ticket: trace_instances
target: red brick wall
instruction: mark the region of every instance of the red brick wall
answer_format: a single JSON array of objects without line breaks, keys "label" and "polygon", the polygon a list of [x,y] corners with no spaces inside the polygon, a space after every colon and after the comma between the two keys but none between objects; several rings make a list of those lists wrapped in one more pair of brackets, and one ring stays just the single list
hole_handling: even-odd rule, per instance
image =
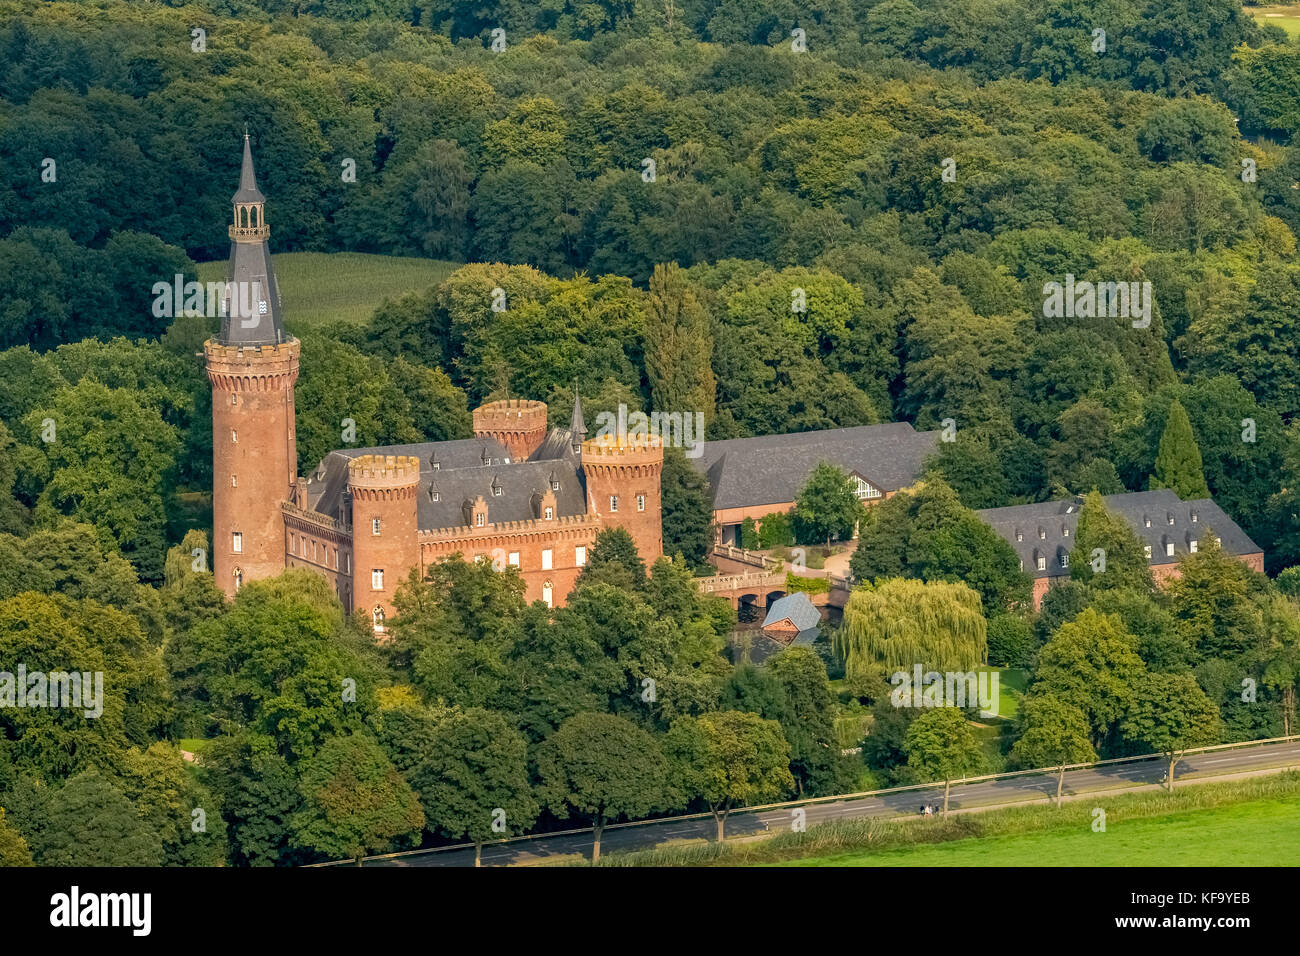
[{"label": "red brick wall", "polygon": [[[547,521],[541,519],[490,525],[482,529],[473,528],[428,532],[421,534],[421,562],[425,568],[458,552],[469,562],[481,557],[508,567],[511,553],[518,553],[520,572],[526,586],[525,599],[530,602],[544,599],[545,584],[552,584],[552,605],[563,606],[581,570],[576,561],[576,548],[585,547],[589,553],[601,524],[584,516]],[[552,552],[550,570],[543,568],[543,552],[548,549]]]},{"label": "red brick wall", "polygon": [[547,430],[547,407],[544,402],[512,399],[489,403],[474,410],[473,415],[473,429],[476,437],[489,437],[500,441],[509,451],[512,461],[526,460],[544,441]]},{"label": "red brick wall", "polygon": [[[623,528],[629,532],[648,568],[662,554],[662,536],[661,475],[663,459],[662,445],[655,439],[635,444],[624,444],[612,439],[598,439],[583,442],[581,456],[588,494],[588,511],[594,510],[604,526]],[[638,510],[637,496],[644,496],[644,510]],[[617,496],[617,512],[611,509],[611,496]]]},{"label": "red brick wall", "polygon": [[[419,566],[417,502],[420,459],[414,457],[366,455],[349,462],[349,486],[352,496],[352,591],[354,607],[371,615],[376,607],[382,607],[386,622],[395,616],[392,597],[411,569]],[[382,588],[373,587],[373,570],[383,571]],[[379,534],[373,531],[373,519],[379,519]]]},{"label": "red brick wall", "polygon": [[[290,498],[296,479],[296,446],[294,426],[294,386],[298,373],[299,345],[295,339],[276,347],[238,349],[207,341],[205,347],[207,370],[213,392],[213,463],[214,471],[212,565],[216,584],[229,596],[235,593],[235,569],[241,570],[243,583],[275,576],[285,569],[285,535],[280,503]],[[242,533],[242,553],[234,553],[233,533]]]}]

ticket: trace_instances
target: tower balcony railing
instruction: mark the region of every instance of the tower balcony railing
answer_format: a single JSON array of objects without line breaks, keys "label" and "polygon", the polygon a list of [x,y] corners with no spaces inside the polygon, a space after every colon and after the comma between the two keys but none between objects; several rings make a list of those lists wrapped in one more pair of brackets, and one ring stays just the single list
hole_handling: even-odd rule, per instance
[{"label": "tower balcony railing", "polygon": [[264,240],[269,238],[270,230],[269,225],[264,224],[260,226],[243,226],[229,225],[228,234],[232,240]]}]

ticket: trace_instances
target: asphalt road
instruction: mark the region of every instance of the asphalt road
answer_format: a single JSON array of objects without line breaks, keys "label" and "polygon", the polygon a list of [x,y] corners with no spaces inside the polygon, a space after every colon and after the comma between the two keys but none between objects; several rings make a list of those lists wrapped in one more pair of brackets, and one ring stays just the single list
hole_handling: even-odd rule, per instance
[{"label": "asphalt road", "polygon": [[[1174,782],[1245,771],[1300,765],[1300,741],[1198,754],[1179,762]],[[808,826],[835,819],[856,819],[914,814],[926,803],[942,807],[943,787],[804,806]],[[951,786],[949,806],[954,810],[1056,797],[1056,774],[1045,774]],[[602,854],[648,849],[670,840],[713,839],[717,829],[711,816],[702,819],[672,820],[606,830],[602,842]],[[1067,795],[1159,782],[1166,766],[1162,757],[1145,760],[1067,771],[1063,792]],[[549,856],[590,856],[592,841],[590,833],[577,833],[485,846],[482,852],[483,865],[527,864]],[[728,819],[726,829],[728,838],[784,830],[792,824],[791,808],[756,812],[734,812]],[[364,866],[474,866],[473,848],[431,852],[366,862]]]}]

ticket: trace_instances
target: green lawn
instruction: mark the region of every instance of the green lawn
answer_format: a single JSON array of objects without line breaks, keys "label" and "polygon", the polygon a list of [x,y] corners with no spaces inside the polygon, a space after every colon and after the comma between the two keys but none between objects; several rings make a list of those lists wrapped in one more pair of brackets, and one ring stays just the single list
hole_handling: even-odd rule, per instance
[{"label": "green lawn", "polygon": [[[303,253],[278,254],[272,257],[283,305],[286,325],[290,331],[319,323],[368,321],[383,299],[414,291],[423,291],[441,282],[461,264],[438,260],[353,253]],[[219,281],[225,278],[226,260],[197,264],[200,282]]]},{"label": "green lawn", "polygon": [[1260,25],[1272,25],[1279,26],[1292,36],[1300,35],[1300,5],[1270,5],[1255,7],[1246,7],[1245,11],[1255,18]]},{"label": "green lawn", "polygon": [[1294,798],[1261,800],[1220,807],[1110,823],[1103,834],[1084,827],[1030,834],[965,839],[947,843],[902,847],[868,852],[856,851],[788,861],[776,865],[793,866],[1190,866],[1293,865],[1300,856],[1300,806]]}]

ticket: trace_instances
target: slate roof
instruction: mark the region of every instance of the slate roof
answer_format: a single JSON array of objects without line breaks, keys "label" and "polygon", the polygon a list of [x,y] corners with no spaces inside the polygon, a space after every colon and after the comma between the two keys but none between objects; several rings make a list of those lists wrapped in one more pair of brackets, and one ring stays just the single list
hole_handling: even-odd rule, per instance
[{"label": "slate roof", "polygon": [[[225,345],[247,346],[276,345],[286,340],[282,325],[280,296],[267,240],[231,242],[226,279],[231,284],[221,305],[222,314],[218,341]],[[244,140],[240,187],[232,198],[232,203],[265,203],[265,198],[257,187],[247,133]]]},{"label": "slate roof", "polygon": [[914,483],[921,474],[925,459],[936,449],[939,432],[916,432],[908,422],[895,423],[706,442],[699,458],[690,459],[698,470],[705,472],[713,489],[715,510],[752,506],[775,505],[794,501],[813,469],[822,461],[828,461],[850,472],[856,472],[885,493],[895,491]]},{"label": "slate roof", "polygon": [[249,139],[249,135],[245,132],[241,168],[241,174],[239,188],[232,198],[232,203],[265,203],[265,197],[257,186]]},{"label": "slate roof", "polygon": [[801,633],[810,630],[815,631],[821,619],[820,611],[813,605],[807,593],[803,592],[794,592],[778,599],[772,603],[761,627],[766,628],[788,618]]},{"label": "slate roof", "polygon": [[[308,508],[337,519],[347,486],[349,461],[364,455],[414,456],[420,459],[417,518],[420,531],[462,527],[472,523],[465,506],[481,495],[488,507],[488,522],[526,521],[540,516],[540,502],[555,480],[560,484],[556,496],[556,518],[586,514],[586,491],[578,458],[571,451],[568,430],[553,428],[539,449],[527,461],[511,460],[507,449],[495,439],[482,438],[377,447],[333,450],[308,476]],[[494,483],[501,489],[501,495],[493,495]]]},{"label": "slate roof", "polygon": [[[1219,537],[1224,551],[1236,555],[1256,554],[1263,550],[1211,499],[1181,500],[1171,489],[1102,496],[1107,508],[1124,517],[1144,544],[1151,546],[1150,566],[1173,564],[1190,551],[1190,543],[1211,530]],[[1021,559],[1023,569],[1034,578],[1069,576],[1070,568],[1062,565],[1060,557],[1074,548],[1079,513],[1083,499],[1076,497],[1048,502],[981,510],[977,514],[1011,545]],[[1040,554],[1046,558],[1046,570],[1037,570],[1037,559]],[[1169,556],[1165,545],[1171,541],[1174,545],[1174,554]]]}]

